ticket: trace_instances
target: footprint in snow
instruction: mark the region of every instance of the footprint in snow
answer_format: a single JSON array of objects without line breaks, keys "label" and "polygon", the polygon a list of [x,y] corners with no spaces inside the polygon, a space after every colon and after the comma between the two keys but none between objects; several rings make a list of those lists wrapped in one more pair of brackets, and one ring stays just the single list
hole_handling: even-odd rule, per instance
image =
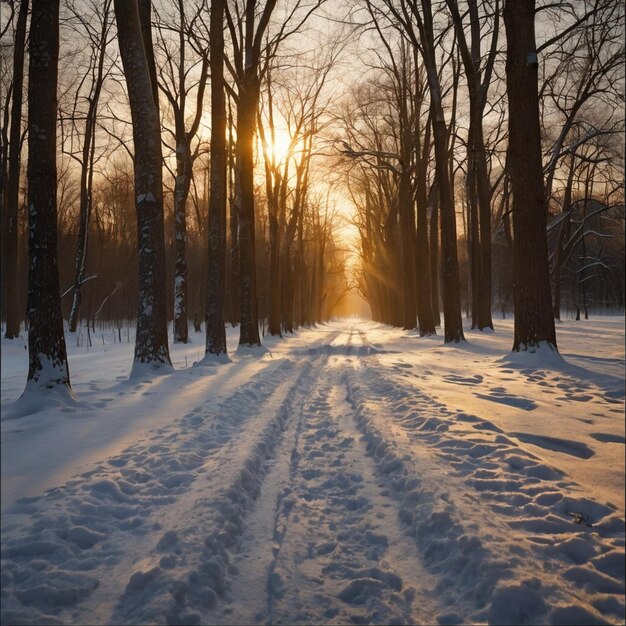
[{"label": "footprint in snow", "polygon": [[507,405],[527,411],[531,411],[537,408],[537,404],[533,401],[522,397],[512,395],[507,393],[501,388],[493,388],[489,394],[475,393],[475,396],[482,399]]},{"label": "footprint in snow", "polygon": [[553,437],[536,435],[527,433],[509,433],[514,437],[522,441],[545,449],[570,455],[585,459],[591,458],[596,453],[588,446],[581,442]]},{"label": "footprint in snow", "polygon": [[456,375],[452,375],[444,376],[443,379],[448,382],[452,383],[466,386],[470,386],[478,384],[483,381],[483,376],[478,374],[473,376],[465,377]]},{"label": "footprint in snow", "polygon": [[607,433],[590,433],[590,436],[598,441],[606,443],[611,443],[626,444],[626,438],[623,436]]}]

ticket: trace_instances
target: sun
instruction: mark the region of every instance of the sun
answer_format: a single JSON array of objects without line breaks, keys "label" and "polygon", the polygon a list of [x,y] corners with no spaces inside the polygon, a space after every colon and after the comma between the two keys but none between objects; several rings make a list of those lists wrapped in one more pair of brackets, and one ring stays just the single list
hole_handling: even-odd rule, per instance
[{"label": "sun", "polygon": [[[286,161],[296,158],[301,150],[302,141],[298,137],[294,142],[289,129],[279,126],[274,129],[273,137],[269,130],[265,130],[265,139],[267,142],[267,151],[269,159],[276,165],[284,165]],[[259,144],[261,144],[260,137],[259,138]]]},{"label": "sun", "polygon": [[277,163],[282,163],[291,156],[290,154],[291,138],[287,131],[276,129],[274,139],[269,146],[271,156]]}]

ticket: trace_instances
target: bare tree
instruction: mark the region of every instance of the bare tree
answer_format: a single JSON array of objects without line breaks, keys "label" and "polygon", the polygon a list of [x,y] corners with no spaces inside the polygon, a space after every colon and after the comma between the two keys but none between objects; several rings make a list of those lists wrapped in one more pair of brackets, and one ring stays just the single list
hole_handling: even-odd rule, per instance
[{"label": "bare tree", "polygon": [[[204,0],[194,5],[178,0],[174,16],[169,19],[164,12],[158,14],[157,26],[160,61],[158,72],[158,86],[172,109],[174,130],[170,130],[174,143],[176,166],[174,193],[174,234],[175,256],[174,285],[174,341],[184,343],[189,341],[188,331],[187,258],[186,252],[187,234],[187,203],[193,172],[194,163],[200,153],[200,143],[197,138],[203,113],[204,97],[209,67],[208,48],[199,36],[203,29],[202,14],[207,10]],[[190,115],[189,104],[194,105]],[[196,69],[198,76],[194,78]]]},{"label": "bare tree", "polygon": [[211,153],[210,174],[211,178],[208,223],[208,276],[206,314],[206,354],[227,355],[224,314],[225,304],[225,285],[226,273],[225,269],[226,241],[227,150],[226,141],[226,107],[224,77],[224,8],[225,0],[212,0],[210,21],[211,67]]},{"label": "bare tree", "polygon": [[[69,332],[76,332],[81,304],[81,289],[86,277],[86,264],[90,215],[92,211],[92,195],[94,171],[96,156],[96,133],[98,109],[103,84],[110,68],[105,66],[107,44],[112,21],[110,13],[111,0],[105,0],[104,4],[91,6],[92,12],[88,17],[85,13],[85,5],[78,7],[72,2],[69,7],[73,19],[77,21],[89,41],[90,54],[87,69],[75,93],[70,123],[76,129],[78,117],[84,116],[84,127],[77,128],[78,143],[82,142],[82,146],[77,154],[70,150],[70,155],[78,162],[80,169],[80,203],[79,228],[75,262],[75,274],[72,295],[72,305],[68,321]],[[86,112],[81,111],[79,103],[84,98],[87,104]],[[85,96],[81,88],[87,82],[88,90]]]},{"label": "bare tree", "polygon": [[507,41],[507,80],[509,140],[508,166],[513,197],[512,206],[514,244],[513,249],[515,286],[514,290],[515,324],[513,351],[523,351],[535,348],[544,341],[556,348],[556,339],[551,300],[546,229],[546,212],[541,151],[541,135],[539,119],[538,66],[535,39],[535,0],[506,0],[504,13]]},{"label": "bare tree", "polygon": [[[541,87],[541,117],[544,141],[546,145],[544,160],[545,194],[547,206],[551,212],[557,211],[563,217],[558,222],[558,242],[554,242],[551,258],[551,273],[553,293],[553,306],[555,319],[560,319],[562,267],[571,252],[573,243],[569,235],[571,205],[577,172],[589,166],[596,176],[601,175],[603,164],[614,163],[616,155],[606,151],[602,144],[624,133],[621,86],[624,80],[623,9],[620,3],[613,0],[594,0],[583,2],[577,13],[573,7],[563,6],[549,7],[551,14],[567,24],[540,46],[546,58],[543,62],[543,83]],[[556,228],[552,228],[552,238],[556,232]]]},{"label": "bare tree", "polygon": [[225,13],[233,49],[232,60],[224,59],[236,86],[237,121],[236,126],[236,180],[235,203],[237,212],[240,286],[240,345],[257,346],[261,344],[259,334],[256,271],[254,176],[254,143],[259,103],[261,82],[267,69],[267,61],[272,58],[281,43],[289,36],[298,31],[323,0],[315,0],[310,4],[297,0],[287,9],[285,18],[277,26],[275,34],[268,35],[268,28],[277,0],[247,0],[242,8],[239,2],[233,1],[232,9],[227,2]]},{"label": "bare tree", "polygon": [[152,54],[142,35],[142,28],[137,0],[115,0],[114,5],[120,52],[127,85],[133,125],[133,135],[135,159],[135,186],[138,238],[139,268],[139,297],[133,375],[144,365],[157,369],[164,365],[170,365],[165,302],[165,272],[162,173],[162,158],[158,109],[156,103],[156,83],[151,78],[149,58]]},{"label": "bare tree", "polygon": [[[464,339],[461,314],[455,207],[452,188],[453,180],[451,173],[451,130],[446,121],[443,104],[444,92],[436,53],[445,34],[436,32],[433,8],[429,0],[381,0],[381,6],[373,10],[384,17],[411,42],[415,49],[419,51],[425,67],[430,97],[431,120],[433,135],[437,189],[440,211],[438,216],[441,228],[441,256],[442,296],[444,312],[444,342],[458,342]],[[367,0],[368,7],[374,7],[373,0]],[[458,73],[454,77],[454,95]],[[453,48],[448,56],[455,54]]]},{"label": "bare tree", "polygon": [[[258,327],[258,311],[256,273],[254,180],[254,143],[261,82],[262,42],[277,0],[266,0],[260,8],[255,0],[246,2],[242,18],[233,17],[230,8],[226,5],[226,16],[231,35],[234,65],[228,65],[237,84],[236,166],[236,194],[235,198],[238,223],[238,233],[240,288],[240,345],[261,346]],[[256,22],[260,10],[260,18]]]},{"label": "bare tree", "polygon": [[[273,62],[269,58],[262,104],[258,119],[258,128],[263,154],[269,232],[268,289],[268,333],[280,336],[282,329],[293,329],[293,304],[295,283],[306,278],[297,274],[292,253],[294,241],[302,222],[302,213],[309,200],[311,163],[314,141],[326,124],[321,120],[329,104],[323,97],[324,89],[340,49],[337,41],[333,41],[325,54],[299,52],[300,65],[292,68],[277,68],[278,80],[273,80],[274,67],[268,67]],[[277,150],[277,141],[285,143],[282,150]]]},{"label": "bare tree", "polygon": [[[500,7],[499,0],[481,3],[482,15],[477,0],[468,0],[466,14],[469,19],[470,38],[468,42],[465,32],[465,25],[456,0],[446,0],[451,14],[467,80],[469,99],[469,128],[467,142],[467,193],[470,212],[470,255],[472,283],[472,328],[484,329],[493,327],[491,316],[492,296],[491,239],[491,185],[489,177],[488,157],[484,139],[483,122],[498,46]],[[487,35],[488,52],[484,57],[481,48]],[[492,23],[487,22],[492,15]]]},{"label": "bare tree", "polygon": [[21,317],[17,294],[18,226],[18,215],[22,120],[22,105],[24,58],[27,19],[29,0],[21,0],[15,30],[15,38],[13,56],[13,72],[10,132],[8,147],[8,160],[6,192],[2,194],[3,208],[3,279],[2,283],[3,299],[6,309],[6,324],[5,337],[9,339],[19,337]]},{"label": "bare tree", "polygon": [[31,388],[70,388],[70,381],[61,311],[57,250],[56,160],[57,114],[57,85],[59,42],[59,0],[33,0],[30,33],[29,53],[28,130],[29,265],[28,322],[29,371],[25,393]]}]

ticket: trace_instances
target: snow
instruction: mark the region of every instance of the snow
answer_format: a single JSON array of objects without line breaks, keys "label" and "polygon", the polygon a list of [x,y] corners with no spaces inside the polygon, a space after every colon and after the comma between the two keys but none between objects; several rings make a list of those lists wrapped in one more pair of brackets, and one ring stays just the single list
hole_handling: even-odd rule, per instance
[{"label": "snow", "polygon": [[551,351],[512,354],[512,320],[496,321],[495,333],[466,330],[467,344],[443,345],[441,336],[421,338],[412,333],[357,319],[340,320],[279,339],[264,337],[264,349],[236,351],[238,329],[228,328],[229,359],[219,363],[203,359],[203,341],[171,345],[172,370],[131,379],[133,343],[114,343],[110,334],[88,349],[67,338],[74,398],[59,398],[30,415],[17,401],[23,389],[28,365],[23,339],[2,342],[2,623],[65,623],[492,623],[624,623],[624,317],[606,317],[557,325],[560,357]]},{"label": "snow", "polygon": [[137,202],[138,204],[144,201],[147,202],[156,202],[155,196],[150,192],[146,192],[148,193],[143,193],[138,195],[137,198]]}]

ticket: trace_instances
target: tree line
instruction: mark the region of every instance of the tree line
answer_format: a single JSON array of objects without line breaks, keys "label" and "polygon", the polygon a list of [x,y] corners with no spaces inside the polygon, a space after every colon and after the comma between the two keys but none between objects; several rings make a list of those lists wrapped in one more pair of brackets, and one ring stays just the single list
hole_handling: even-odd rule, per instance
[{"label": "tree line", "polygon": [[[29,329],[29,382],[44,387],[69,384],[63,322],[74,333],[80,323],[137,319],[134,371],[169,366],[167,321],[173,318],[175,342],[189,342],[189,326],[204,327],[206,358],[226,358],[225,324],[239,324],[239,346],[261,346],[260,328],[274,336],[328,319],[349,291],[345,249],[336,232],[341,219],[321,181],[336,180],[354,205],[361,268],[356,282],[377,320],[432,335],[443,319],[445,343],[463,341],[463,307],[478,330],[491,329],[493,306],[515,309],[514,351],[556,341],[554,319],[559,319],[563,297],[586,312],[592,301],[623,307],[623,60],[623,7],[614,0],[586,0],[576,5],[514,1],[361,0],[343,14],[336,34],[306,47],[310,21],[338,8],[323,0],[293,0],[280,7],[276,0],[191,0],[163,3],[146,0],[13,0],[2,23],[3,99],[0,181],[2,193],[2,311],[7,338],[18,337],[23,320]],[[365,49],[366,75],[349,81],[348,94],[338,97],[331,87],[349,38]],[[536,24],[543,25],[540,43],[535,36]],[[27,152],[26,175],[19,159]]]},{"label": "tree line", "polygon": [[[552,329],[546,306],[551,302],[555,319],[560,319],[562,306],[586,314],[592,302],[598,309],[624,310],[624,163],[623,154],[624,120],[623,5],[611,0],[592,0],[575,3],[445,1],[437,4],[419,0],[364,0],[354,19],[369,44],[369,77],[355,84],[338,115],[336,139],[345,158],[345,184],[355,207],[362,262],[359,290],[369,301],[374,319],[429,335],[435,332],[443,311],[446,342],[462,339],[461,309],[465,309],[473,329],[493,329],[492,310],[514,310],[519,325],[535,314],[547,317],[541,327]],[[519,346],[535,335],[524,332]],[[523,26],[525,40],[516,42]],[[534,36],[538,24],[542,37]]]},{"label": "tree line", "polygon": [[[61,298],[65,296],[69,331],[74,332],[80,319],[93,324],[98,317],[137,319],[134,372],[168,365],[166,279],[173,280],[174,341],[188,342],[189,313],[188,258],[194,256],[193,322],[197,331],[204,321],[207,356],[227,356],[224,323],[240,323],[240,345],[260,346],[259,320],[269,320],[268,333],[278,334],[328,319],[348,291],[344,269],[345,252],[336,240],[333,210],[312,186],[311,161],[322,103],[323,70],[313,71],[290,101],[288,114],[294,118],[289,150],[279,160],[265,139],[267,194],[254,183],[257,126],[274,135],[273,119],[279,114],[264,80],[277,63],[279,46],[299,31],[313,12],[310,4],[296,1],[287,15],[271,22],[277,2],[236,4],[178,2],[176,6],[139,2],[79,2],[29,3],[25,0],[10,4],[12,12],[3,36],[13,27],[13,93],[4,100],[13,102],[13,115],[4,114],[5,128],[16,126],[28,139],[28,171],[23,196],[4,193],[13,180],[19,186],[21,141],[3,141],[3,199],[4,238],[14,244],[3,264],[3,306],[7,337],[18,336],[22,319],[20,301],[25,295],[30,361],[29,381],[40,386],[69,385],[64,342]],[[19,71],[26,61],[20,37],[29,44],[27,128],[22,132]],[[19,262],[19,202],[27,202],[28,259]],[[199,133],[205,110],[204,92],[211,92],[210,137]],[[58,149],[78,165],[78,182],[69,168],[56,171]],[[129,100],[130,124],[115,105],[116,89]],[[70,289],[60,292],[59,261],[73,278]],[[60,36],[60,28],[79,34],[79,51]],[[20,293],[19,266],[28,268],[27,294]],[[164,172],[171,173],[174,182],[167,206]],[[46,123],[37,119],[35,102],[45,103]],[[172,231],[170,246],[165,244],[166,208]],[[38,159],[47,166],[46,178],[31,167]],[[108,101],[101,102],[104,82],[109,81]],[[173,256],[173,275],[168,276],[167,255]],[[44,67],[46,81],[31,80]],[[119,128],[132,129],[132,144]],[[32,155],[36,139],[46,144]],[[18,166],[14,168],[8,154],[17,155]],[[42,324],[50,311],[53,325]],[[52,23],[51,30],[39,29],[39,24]],[[70,59],[83,65],[62,65]],[[48,274],[38,271],[42,262]]]}]

